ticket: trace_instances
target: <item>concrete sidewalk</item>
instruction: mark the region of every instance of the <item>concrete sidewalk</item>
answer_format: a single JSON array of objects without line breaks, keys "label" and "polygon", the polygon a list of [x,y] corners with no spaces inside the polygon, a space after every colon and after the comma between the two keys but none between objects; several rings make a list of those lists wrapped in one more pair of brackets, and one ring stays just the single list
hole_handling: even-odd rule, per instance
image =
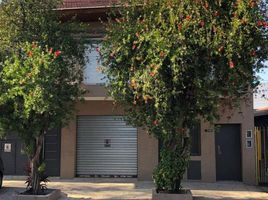
[{"label": "concrete sidewalk", "polygon": [[[103,199],[109,200],[114,199],[122,199],[135,200],[133,199],[147,200],[151,199],[151,191],[154,187],[153,182],[141,182],[134,179],[75,179],[67,180],[53,179],[53,182],[49,183],[49,188],[57,188],[62,190],[64,196],[59,200],[80,200]],[[259,187],[246,185],[238,182],[224,182],[210,183],[188,182],[183,184],[185,188],[190,188],[196,200],[219,200],[217,199],[226,200],[268,200],[268,193],[264,192],[263,188]],[[11,196],[14,191],[23,191],[25,186],[23,180],[4,180],[4,188],[0,192],[0,200],[11,200]]]}]

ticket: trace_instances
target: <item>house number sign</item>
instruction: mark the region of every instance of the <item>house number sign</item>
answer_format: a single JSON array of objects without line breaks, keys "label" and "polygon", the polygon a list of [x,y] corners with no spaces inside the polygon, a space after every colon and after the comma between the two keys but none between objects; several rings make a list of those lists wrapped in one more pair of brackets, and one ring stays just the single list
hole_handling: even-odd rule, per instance
[{"label": "house number sign", "polygon": [[246,138],[250,139],[253,138],[252,130],[247,130],[246,134]]},{"label": "house number sign", "polygon": [[246,148],[253,148],[253,143],[252,139],[247,139],[246,142]]},{"label": "house number sign", "polygon": [[252,130],[247,130],[246,133],[246,148],[253,148],[253,135]]},{"label": "house number sign", "polygon": [[13,146],[9,143],[5,143],[4,146],[4,152],[10,153],[11,151],[11,147]]}]

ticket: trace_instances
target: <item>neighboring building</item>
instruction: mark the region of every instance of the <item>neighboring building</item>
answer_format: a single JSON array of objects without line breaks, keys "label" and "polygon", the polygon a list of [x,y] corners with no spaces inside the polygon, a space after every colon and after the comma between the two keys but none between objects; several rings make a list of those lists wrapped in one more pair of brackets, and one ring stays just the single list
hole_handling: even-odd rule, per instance
[{"label": "neighboring building", "polygon": [[259,184],[268,184],[268,156],[268,108],[267,106],[255,110],[255,117],[254,117],[256,141],[257,165],[257,180]]},{"label": "neighboring building", "polygon": [[[85,102],[77,104],[77,112],[75,117],[67,127],[62,128],[61,132],[60,151],[60,162],[58,168],[60,172],[60,177],[64,178],[105,176],[120,177],[136,177],[140,180],[151,180],[153,170],[158,163],[159,153],[159,146],[158,141],[141,128],[135,128],[126,124],[123,119],[124,113],[122,108],[118,107],[114,107],[112,99],[107,96],[107,92],[103,85],[105,81],[102,74],[97,71],[98,64],[95,60],[98,55],[94,47],[87,53],[92,60],[87,65],[85,71],[85,79],[84,84],[90,91],[85,98]],[[184,179],[195,180],[199,180],[205,182],[214,182],[218,180],[228,180],[241,181],[251,184],[256,184],[256,174],[255,152],[253,131],[254,127],[254,115],[252,98],[247,102],[241,102],[241,110],[231,113],[227,109],[216,124],[221,125],[218,131],[215,131],[215,126],[203,121],[191,131],[193,137],[191,161],[187,172]],[[110,1],[100,0],[85,0],[77,1],[65,0],[63,6],[57,11],[61,12],[63,19],[67,19],[72,16],[76,15],[79,20],[90,24],[89,36],[96,45],[101,41],[104,35],[105,31],[102,25],[99,21],[99,17],[104,17],[111,4]]]}]

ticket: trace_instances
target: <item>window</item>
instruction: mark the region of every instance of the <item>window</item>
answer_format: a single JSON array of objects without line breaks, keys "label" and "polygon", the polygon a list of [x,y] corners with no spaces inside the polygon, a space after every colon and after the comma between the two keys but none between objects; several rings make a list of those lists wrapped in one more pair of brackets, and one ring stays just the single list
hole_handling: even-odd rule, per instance
[{"label": "window", "polygon": [[[191,128],[190,129],[191,145],[191,156],[201,156],[201,126],[199,121],[198,123],[197,123]],[[160,151],[162,147],[162,142],[163,141],[159,140],[159,144],[158,148],[159,154],[159,161],[160,159]]]},{"label": "window", "polygon": [[97,42],[93,42],[87,46],[85,54],[86,58],[86,65],[84,71],[84,83],[88,85],[104,85],[106,81],[105,75],[101,72],[101,67],[99,51],[100,47],[101,47],[100,42],[96,41]]},{"label": "window", "polygon": [[190,130],[191,140],[191,155],[194,156],[200,156],[201,154],[201,130],[200,123],[196,123]]}]

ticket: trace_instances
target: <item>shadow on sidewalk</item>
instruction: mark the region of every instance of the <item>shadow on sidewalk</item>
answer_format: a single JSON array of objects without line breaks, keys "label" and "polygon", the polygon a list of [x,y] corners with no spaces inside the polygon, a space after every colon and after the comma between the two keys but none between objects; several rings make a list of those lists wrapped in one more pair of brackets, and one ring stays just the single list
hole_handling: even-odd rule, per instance
[{"label": "shadow on sidewalk", "polygon": [[[139,199],[127,199],[123,198],[125,199],[111,198],[106,198],[104,199],[99,199],[102,200],[141,200]],[[68,198],[65,200],[93,200],[95,199],[89,198]],[[152,200],[150,199],[141,199],[144,200]],[[62,200],[64,199],[59,199]]]},{"label": "shadow on sidewalk", "polygon": [[3,194],[7,193],[11,193],[11,194],[16,191],[21,192],[26,190],[26,188],[16,187],[7,187],[3,186],[0,190],[0,195]]},{"label": "shadow on sidewalk", "polygon": [[192,199],[197,200],[265,200],[262,198],[250,198],[252,197],[248,198],[233,198],[229,197],[217,198],[204,197],[200,197],[196,196]]}]

